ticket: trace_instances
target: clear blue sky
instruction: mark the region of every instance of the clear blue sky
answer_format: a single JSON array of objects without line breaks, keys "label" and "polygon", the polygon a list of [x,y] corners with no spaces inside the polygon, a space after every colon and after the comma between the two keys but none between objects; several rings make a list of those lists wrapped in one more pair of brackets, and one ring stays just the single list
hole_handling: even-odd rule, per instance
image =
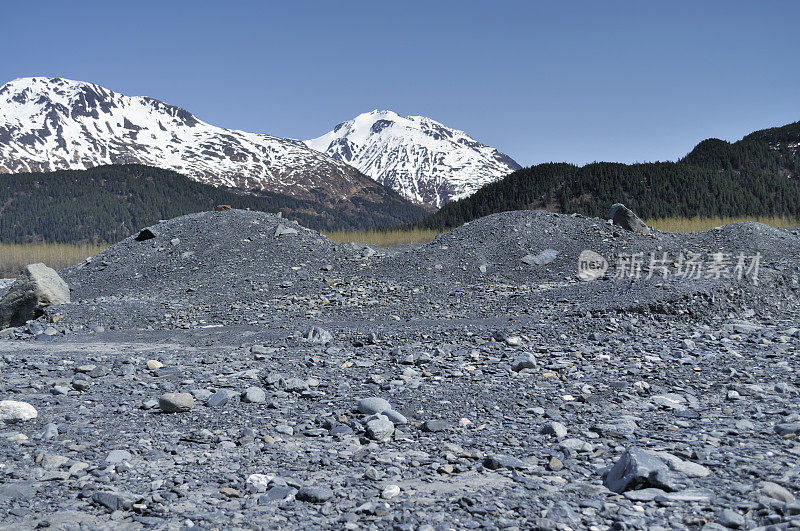
[{"label": "clear blue sky", "polygon": [[592,1],[588,2],[424,1],[122,2],[6,2],[0,15],[0,84],[17,77],[43,75],[91,81],[126,94],[151,96],[188,109],[201,119],[216,125],[295,138],[317,137],[338,123],[375,108],[428,116],[502,150],[524,165],[551,160],[581,163],[599,160],[628,162],[677,159],[705,137],[736,139],[754,130],[800,120],[800,51],[798,44],[799,1]]}]

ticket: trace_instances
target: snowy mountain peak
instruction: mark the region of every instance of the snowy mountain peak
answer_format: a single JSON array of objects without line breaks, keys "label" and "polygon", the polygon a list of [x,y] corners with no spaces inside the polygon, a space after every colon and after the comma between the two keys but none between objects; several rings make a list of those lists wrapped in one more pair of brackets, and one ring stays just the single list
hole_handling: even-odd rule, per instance
[{"label": "snowy mountain peak", "polygon": [[439,207],[450,201],[469,196],[484,185],[499,179],[520,167],[515,161],[493,148],[481,144],[462,131],[449,128],[429,118],[421,116],[401,116],[391,110],[373,110],[338,125],[331,131],[322,136],[305,142],[309,147],[351,164],[377,181],[396,190],[402,195],[414,201]]},{"label": "snowy mountain peak", "polygon": [[0,173],[51,171],[62,169],[83,169],[105,164],[140,163],[177,171],[203,183],[273,191],[311,199],[325,197],[336,201],[374,184],[352,167],[309,148],[299,141],[217,127],[201,121],[184,109],[151,98],[125,96],[95,84],[58,78],[33,77],[16,79],[0,87]]}]

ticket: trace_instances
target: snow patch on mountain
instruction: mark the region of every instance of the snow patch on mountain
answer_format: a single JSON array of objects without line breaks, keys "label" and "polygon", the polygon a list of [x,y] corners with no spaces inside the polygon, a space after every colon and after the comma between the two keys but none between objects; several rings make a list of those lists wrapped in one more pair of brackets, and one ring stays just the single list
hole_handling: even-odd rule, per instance
[{"label": "snow patch on mountain", "polygon": [[95,84],[58,78],[33,77],[13,80],[0,88],[0,173],[51,171],[63,169],[83,169],[106,164],[139,163],[177,171],[203,183],[280,192],[300,197],[341,199],[373,183],[352,167],[309,148],[299,141],[217,127],[201,121],[185,110],[148,97],[128,97]]},{"label": "snow patch on mountain", "polygon": [[469,196],[483,186],[499,179],[521,167],[514,160],[495,149],[481,144],[463,132],[449,128],[429,118],[421,116],[401,117],[396,112],[375,110],[338,125],[331,131],[317,138],[304,141],[308,146],[352,165],[380,183],[390,187],[412,201],[429,204],[438,208],[448,202]]}]

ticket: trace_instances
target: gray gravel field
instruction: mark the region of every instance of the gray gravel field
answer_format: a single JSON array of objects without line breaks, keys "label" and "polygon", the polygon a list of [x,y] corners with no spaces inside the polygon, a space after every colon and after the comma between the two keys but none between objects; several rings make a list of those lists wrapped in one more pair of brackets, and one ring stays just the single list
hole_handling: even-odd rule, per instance
[{"label": "gray gravel field", "polygon": [[[535,211],[508,212],[476,220],[422,245],[390,249],[337,243],[275,215],[234,210],[194,214],[161,223],[60,274],[71,288],[72,304],[49,307],[40,319],[0,332],[0,401],[24,402],[37,410],[35,418],[22,419],[26,410],[0,404],[0,501],[0,529],[395,529],[399,530],[498,529],[800,529],[800,356],[800,231],[746,222],[696,234],[637,234],[597,219]],[[596,252],[609,268],[590,281],[579,279],[579,257]]]}]

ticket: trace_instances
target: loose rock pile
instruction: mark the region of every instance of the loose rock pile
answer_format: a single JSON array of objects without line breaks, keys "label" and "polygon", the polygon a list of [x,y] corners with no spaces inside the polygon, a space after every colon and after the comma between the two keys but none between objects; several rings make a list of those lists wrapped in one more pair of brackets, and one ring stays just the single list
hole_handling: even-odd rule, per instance
[{"label": "loose rock pile", "polygon": [[[302,528],[450,529],[454,528],[641,529],[684,527],[708,530],[800,527],[800,419],[798,265],[800,238],[797,230],[779,230],[748,222],[694,235],[638,234],[600,220],[538,212],[511,212],[476,220],[425,245],[391,249],[336,243],[276,216],[232,210],[187,216],[151,227],[152,239],[128,239],[83,264],[61,272],[72,290],[72,304],[46,308],[42,317],[12,329],[0,346],[0,465],[0,520],[9,527]],[[691,252],[762,253],[758,282],[734,278],[613,278],[614,265],[626,254]],[[608,274],[584,283],[577,276],[579,254],[589,248],[609,261]]]}]

